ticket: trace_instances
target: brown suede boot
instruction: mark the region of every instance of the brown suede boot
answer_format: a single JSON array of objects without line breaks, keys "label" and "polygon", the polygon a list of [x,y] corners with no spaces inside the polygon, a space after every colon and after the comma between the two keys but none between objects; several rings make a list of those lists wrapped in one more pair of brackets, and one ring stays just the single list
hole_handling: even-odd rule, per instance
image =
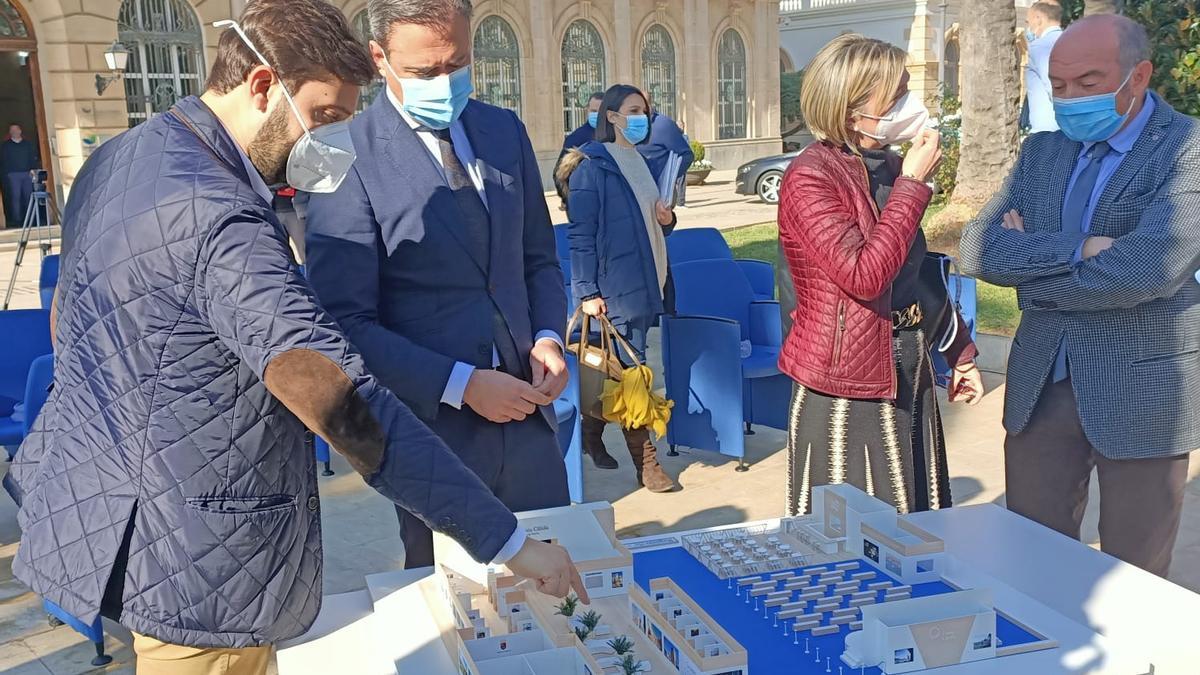
[{"label": "brown suede boot", "polygon": [[657,460],[657,450],[650,438],[649,431],[643,427],[642,429],[624,430],[624,436],[634,464],[637,476],[638,484],[653,492],[659,493],[677,490],[677,485],[665,472]]},{"label": "brown suede boot", "polygon": [[581,436],[583,453],[590,457],[597,468],[610,470],[619,468],[618,462],[607,452],[603,440],[603,432],[607,423],[585,414],[581,416],[582,421]]}]

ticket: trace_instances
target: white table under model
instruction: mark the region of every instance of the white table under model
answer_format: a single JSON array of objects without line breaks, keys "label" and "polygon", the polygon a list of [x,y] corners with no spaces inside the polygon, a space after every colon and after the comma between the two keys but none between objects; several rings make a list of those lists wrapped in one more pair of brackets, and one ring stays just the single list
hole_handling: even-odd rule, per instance
[{"label": "white table under model", "polygon": [[[961,587],[991,587],[998,606],[1059,642],[1059,648],[938,669],[938,675],[1058,674],[1193,675],[1200,672],[1200,595],[1062,536],[993,504],[986,504],[909,515],[912,522],[943,539],[954,562],[944,575]],[[325,597],[316,624],[304,635],[279,646],[279,675],[324,675],[331,673],[454,675],[455,667],[443,647],[415,582],[433,571],[429,568],[367,576],[368,589]],[[670,545],[671,540],[699,530],[626,540],[636,553],[652,543]]]}]

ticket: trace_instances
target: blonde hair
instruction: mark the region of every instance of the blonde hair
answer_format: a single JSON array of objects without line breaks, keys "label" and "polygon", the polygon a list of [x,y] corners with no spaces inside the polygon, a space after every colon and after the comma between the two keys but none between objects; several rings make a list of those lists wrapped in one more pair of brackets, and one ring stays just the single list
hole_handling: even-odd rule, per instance
[{"label": "blonde hair", "polygon": [[848,123],[851,114],[862,109],[876,97],[891,96],[899,87],[906,69],[908,55],[903,49],[883,41],[851,33],[837,37],[820,50],[805,71],[800,98],[801,112],[810,131],[817,140],[855,148],[855,136]]}]

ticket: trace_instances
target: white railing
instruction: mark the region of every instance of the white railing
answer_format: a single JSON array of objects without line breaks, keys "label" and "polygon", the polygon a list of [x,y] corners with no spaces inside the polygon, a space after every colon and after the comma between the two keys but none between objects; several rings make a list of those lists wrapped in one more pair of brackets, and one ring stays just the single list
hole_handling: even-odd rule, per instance
[{"label": "white railing", "polygon": [[782,0],[779,9],[780,14],[796,13],[816,9],[863,4],[868,4],[879,0]]}]

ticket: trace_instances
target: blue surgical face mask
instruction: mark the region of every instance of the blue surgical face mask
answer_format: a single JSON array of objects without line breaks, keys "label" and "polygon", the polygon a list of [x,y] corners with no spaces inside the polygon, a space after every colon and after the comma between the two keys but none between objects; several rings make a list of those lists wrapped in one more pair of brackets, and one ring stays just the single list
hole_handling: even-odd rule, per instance
[{"label": "blue surgical face mask", "polygon": [[627,125],[623,128],[618,128],[627,141],[633,145],[637,145],[647,138],[649,134],[649,119],[647,115],[623,115]]},{"label": "blue surgical face mask", "polygon": [[587,116],[587,122],[593,129],[597,126],[598,122],[598,111],[590,111]]},{"label": "blue surgical face mask", "polygon": [[383,62],[387,71],[399,84],[403,93],[402,107],[406,113],[419,123],[432,129],[446,129],[460,117],[474,91],[473,87],[471,66],[466,66],[448,74],[427,79],[399,77],[388,61],[384,58]]},{"label": "blue surgical face mask", "polygon": [[1055,97],[1053,100],[1056,119],[1062,132],[1071,140],[1084,143],[1104,141],[1109,139],[1121,129],[1135,104],[1132,100],[1129,107],[1122,115],[1117,108],[1117,95],[1129,81],[1133,74],[1132,70],[1115,92],[1071,99]]}]

